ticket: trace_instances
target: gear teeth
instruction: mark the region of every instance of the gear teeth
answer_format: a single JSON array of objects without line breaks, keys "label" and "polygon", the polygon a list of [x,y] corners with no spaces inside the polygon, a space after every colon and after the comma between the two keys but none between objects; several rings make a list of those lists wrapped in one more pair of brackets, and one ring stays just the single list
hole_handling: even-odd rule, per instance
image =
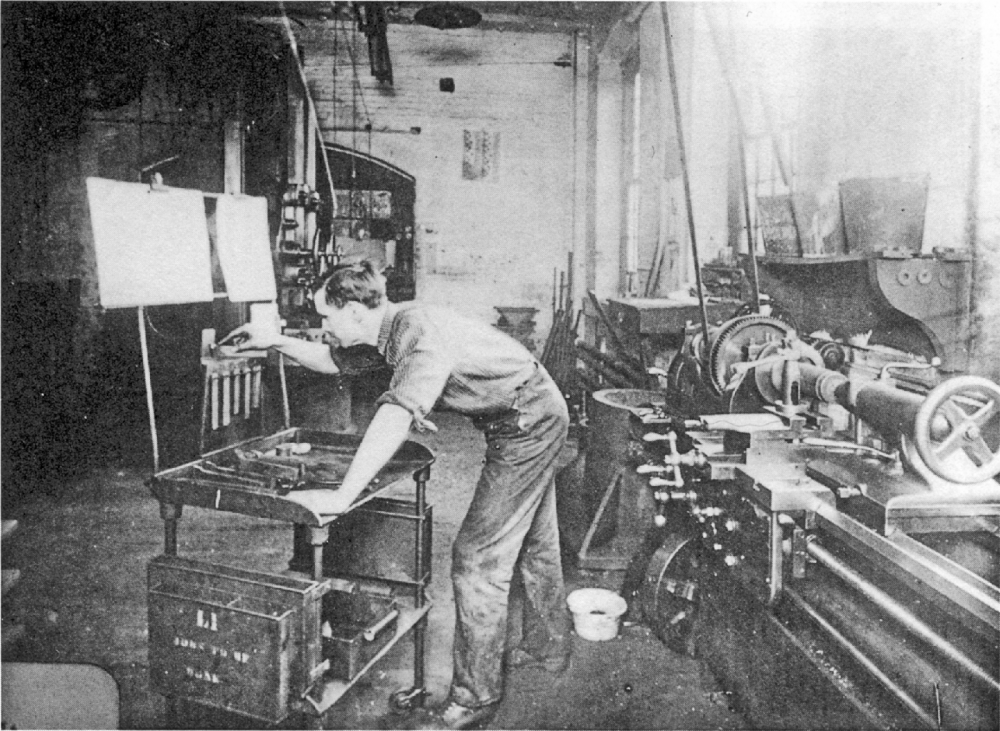
[{"label": "gear teeth", "polygon": [[711,345],[708,358],[708,370],[712,388],[718,396],[723,395],[728,379],[727,369],[729,364],[722,362],[721,353],[724,347],[740,332],[749,327],[759,325],[768,325],[779,331],[782,336],[786,336],[794,331],[792,327],[779,319],[763,315],[747,315],[731,320],[723,325],[718,332]]}]

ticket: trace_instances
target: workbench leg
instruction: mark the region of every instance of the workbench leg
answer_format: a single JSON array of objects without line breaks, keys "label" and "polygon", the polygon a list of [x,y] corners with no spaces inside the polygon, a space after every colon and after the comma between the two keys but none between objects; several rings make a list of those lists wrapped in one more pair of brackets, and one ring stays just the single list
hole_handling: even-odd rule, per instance
[{"label": "workbench leg", "polygon": [[[427,568],[425,564],[424,525],[426,521],[426,484],[430,474],[430,467],[428,466],[417,472],[414,476],[416,484],[416,507],[415,570],[417,582],[414,600],[416,609],[422,608],[427,600],[425,596]],[[414,628],[414,688],[424,691],[425,651],[427,616],[423,616]],[[425,694],[421,691],[415,699],[415,705],[422,708]]]},{"label": "workbench leg", "polygon": [[289,564],[289,569],[296,572],[311,573],[312,559],[312,554],[308,532],[308,526],[301,524],[294,524],[292,538],[292,554]]},{"label": "workbench leg", "polygon": [[321,527],[315,527],[309,526],[309,539],[313,549],[313,579],[319,582],[323,577],[323,548],[329,538],[329,526]]},{"label": "workbench leg", "polygon": [[182,505],[160,502],[160,513],[161,517],[164,521],[164,555],[177,556],[177,551],[178,521],[182,513]]},{"label": "workbench leg", "polygon": [[[414,642],[414,687],[419,690],[423,692],[425,683],[424,675],[425,661],[425,650],[427,617],[425,616],[418,621],[413,630]],[[416,707],[422,707],[425,694],[422,692],[415,700]]]}]

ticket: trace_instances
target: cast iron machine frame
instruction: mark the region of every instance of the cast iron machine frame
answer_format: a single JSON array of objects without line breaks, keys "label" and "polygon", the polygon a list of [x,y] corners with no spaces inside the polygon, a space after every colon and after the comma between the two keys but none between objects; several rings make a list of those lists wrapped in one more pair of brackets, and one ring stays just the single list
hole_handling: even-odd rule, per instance
[{"label": "cast iron machine frame", "polygon": [[799,339],[791,325],[753,315],[726,322],[705,345],[688,344],[682,356],[688,371],[674,370],[666,407],[632,411],[649,459],[636,472],[647,475],[658,507],[659,545],[631,590],[654,628],[671,647],[703,655],[753,723],[770,727],[993,728],[998,721],[1000,641],[1000,488],[994,478],[1000,471],[1000,385],[972,375],[940,380],[935,359],[904,357],[886,348],[854,353],[823,338]]}]

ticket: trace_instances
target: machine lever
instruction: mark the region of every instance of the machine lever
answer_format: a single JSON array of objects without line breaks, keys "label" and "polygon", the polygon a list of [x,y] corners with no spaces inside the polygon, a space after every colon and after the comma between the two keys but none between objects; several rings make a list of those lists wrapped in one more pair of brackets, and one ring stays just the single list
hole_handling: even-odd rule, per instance
[{"label": "machine lever", "polygon": [[849,442],[830,439],[810,437],[800,439],[801,443],[805,445],[825,447],[833,449],[846,450],[868,455],[893,462],[899,461],[899,456],[898,452],[891,453],[872,447],[863,445],[853,442]]},{"label": "machine lever", "polygon": [[929,363],[905,362],[891,362],[882,367],[879,376],[879,380],[888,380],[890,376],[890,369],[897,369],[924,370],[939,367],[941,364],[941,359],[937,357],[933,357]]}]

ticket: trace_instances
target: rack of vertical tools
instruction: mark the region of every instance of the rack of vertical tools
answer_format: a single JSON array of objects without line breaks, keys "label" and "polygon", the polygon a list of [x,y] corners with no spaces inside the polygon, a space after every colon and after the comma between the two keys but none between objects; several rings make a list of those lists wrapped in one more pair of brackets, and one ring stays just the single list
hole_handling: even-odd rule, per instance
[{"label": "rack of vertical tools", "polygon": [[[270,724],[283,723],[293,712],[319,718],[401,638],[412,632],[414,643],[414,686],[393,695],[393,703],[404,710],[422,702],[427,604],[424,589],[430,578],[431,514],[424,497],[433,455],[422,445],[407,441],[345,515],[320,517],[287,498],[293,490],[320,487],[337,489],[360,442],[361,437],[288,427],[273,434],[247,438],[208,452],[191,462],[155,473],[150,483],[165,525],[165,552],[149,564],[149,655],[151,688],[168,698],[168,724],[178,721],[185,701],[207,706]],[[303,570],[273,574],[178,557],[178,523],[184,505],[288,522],[308,534],[313,556]],[[223,440],[253,424],[264,425],[262,373],[270,357],[265,353],[239,353],[222,346],[208,346],[203,353],[204,393],[202,445]],[[343,525],[348,535],[361,522],[404,517],[411,531],[409,544],[396,543],[397,558],[340,567],[341,575],[325,575],[324,552],[348,554],[354,539],[342,541],[338,529]],[[415,502],[385,499],[381,494],[411,475],[415,483]],[[284,414],[288,414],[286,390],[283,386]],[[400,576],[398,565],[408,566]]]}]

